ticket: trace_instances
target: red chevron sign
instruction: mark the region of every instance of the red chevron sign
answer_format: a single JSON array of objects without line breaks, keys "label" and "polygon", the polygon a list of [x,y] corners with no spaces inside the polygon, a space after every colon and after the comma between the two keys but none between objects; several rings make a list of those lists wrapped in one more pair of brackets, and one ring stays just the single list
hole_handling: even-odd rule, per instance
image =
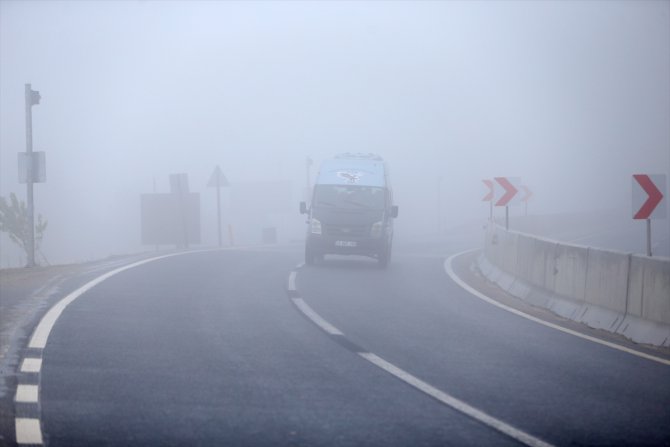
[{"label": "red chevron sign", "polygon": [[494,185],[492,180],[485,179],[481,181],[489,188],[489,193],[488,191],[487,195],[482,198],[482,201],[493,201],[494,197]]},{"label": "red chevron sign", "polygon": [[525,203],[527,203],[533,195],[533,192],[527,186],[523,185],[521,186],[524,191],[525,194],[523,198],[521,198],[521,201]]},{"label": "red chevron sign", "polygon": [[503,193],[500,197],[495,204],[495,206],[507,206],[512,204],[518,201],[513,199],[517,198],[518,199],[517,195],[520,187],[520,178],[496,177],[494,179],[503,189]]},{"label": "red chevron sign", "polygon": [[662,219],[666,217],[667,211],[666,200],[664,200],[664,193],[666,189],[666,175],[655,175],[635,174],[633,177],[632,205],[633,203],[633,219]]}]

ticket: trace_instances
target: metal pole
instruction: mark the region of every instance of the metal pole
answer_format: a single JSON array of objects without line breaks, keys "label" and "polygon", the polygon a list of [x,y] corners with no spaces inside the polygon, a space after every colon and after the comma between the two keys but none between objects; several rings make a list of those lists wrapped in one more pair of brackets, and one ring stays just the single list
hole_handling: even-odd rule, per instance
[{"label": "metal pole", "polygon": [[509,230],[509,206],[506,206],[505,209],[506,210],[505,212],[506,230]]},{"label": "metal pole", "polygon": [[234,236],[234,232],[232,224],[229,224],[228,226],[228,230],[230,245],[233,246],[235,245]]},{"label": "metal pole", "polygon": [[33,183],[34,174],[33,171],[33,159],[32,155],[33,151],[32,130],[32,93],[31,84],[25,84],[26,125],[26,141],[27,163],[27,206],[29,231],[28,232],[27,263],[27,267],[35,267],[35,239],[34,216]]},{"label": "metal pole", "polygon": [[647,256],[652,257],[651,235],[651,219],[646,219],[647,227]]},{"label": "metal pole", "polygon": [[441,186],[442,176],[438,176],[438,187],[437,196],[438,196],[437,200],[438,220],[437,224],[438,233],[438,237],[441,237],[442,233],[442,205],[441,190],[442,190]]},{"label": "metal pole", "polygon": [[221,211],[220,190],[221,186],[220,183],[220,179],[217,183],[217,208],[218,230],[218,246],[222,248],[222,234]]},{"label": "metal pole", "polygon": [[490,205],[490,222],[493,223],[493,200],[491,200],[489,201]]},{"label": "metal pole", "polygon": [[[156,179],[154,175],[153,180],[153,193],[155,194],[157,192]],[[155,246],[155,251],[159,251],[159,246],[157,243]]]}]

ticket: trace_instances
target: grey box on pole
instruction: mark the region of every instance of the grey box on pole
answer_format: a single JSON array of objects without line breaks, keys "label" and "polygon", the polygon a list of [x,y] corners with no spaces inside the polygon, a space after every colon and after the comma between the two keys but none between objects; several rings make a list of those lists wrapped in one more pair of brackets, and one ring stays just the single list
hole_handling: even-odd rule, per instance
[{"label": "grey box on pole", "polygon": [[[18,152],[18,165],[19,183],[23,184],[28,183],[29,175],[30,170],[32,173],[32,183],[42,183],[46,182],[46,159],[45,152],[42,151],[38,152]],[[28,168],[32,166],[32,170]]]}]

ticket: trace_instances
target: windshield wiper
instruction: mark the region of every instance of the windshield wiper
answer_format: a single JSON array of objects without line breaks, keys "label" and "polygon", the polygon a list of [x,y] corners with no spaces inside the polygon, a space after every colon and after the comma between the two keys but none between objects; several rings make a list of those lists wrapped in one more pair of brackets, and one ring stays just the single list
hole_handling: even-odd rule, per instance
[{"label": "windshield wiper", "polygon": [[335,206],[335,204],[330,202],[324,201],[318,201],[317,204],[320,205]]}]

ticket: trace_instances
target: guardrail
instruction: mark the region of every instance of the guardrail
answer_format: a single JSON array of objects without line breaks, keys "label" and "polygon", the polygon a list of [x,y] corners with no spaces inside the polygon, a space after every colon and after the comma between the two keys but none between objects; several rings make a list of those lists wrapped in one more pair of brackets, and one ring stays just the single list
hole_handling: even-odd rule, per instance
[{"label": "guardrail", "polygon": [[670,347],[670,258],[652,258],[640,255],[568,244],[514,231],[508,231],[496,225],[489,225],[486,234],[484,253],[478,260],[479,268],[486,277],[510,293],[532,304],[546,308],[566,318],[581,322],[593,327],[621,334],[637,342]]}]

